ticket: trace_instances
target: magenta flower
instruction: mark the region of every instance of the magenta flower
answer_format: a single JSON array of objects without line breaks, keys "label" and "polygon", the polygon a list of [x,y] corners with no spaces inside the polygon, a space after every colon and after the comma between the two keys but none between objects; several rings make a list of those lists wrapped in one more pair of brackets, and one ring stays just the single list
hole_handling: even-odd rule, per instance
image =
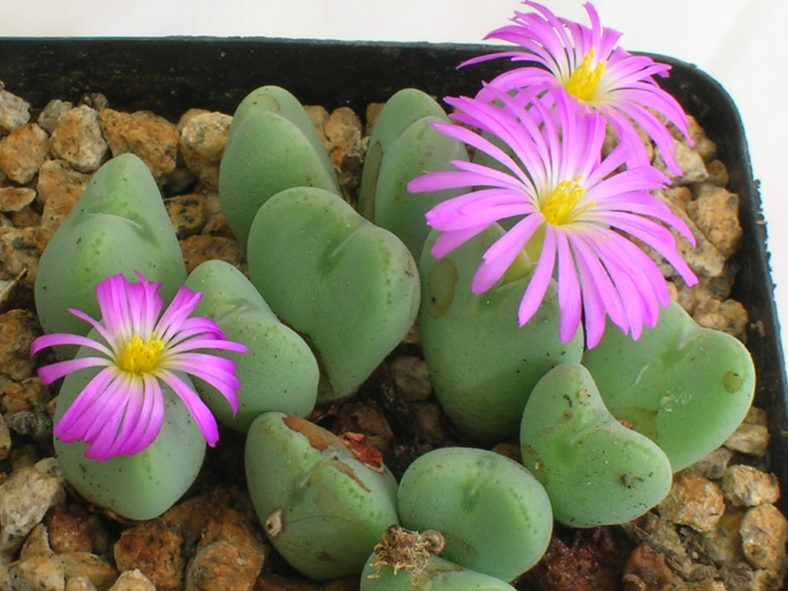
[{"label": "magenta flower", "polygon": [[[560,337],[565,343],[573,338],[583,317],[588,348],[596,346],[604,333],[606,317],[637,340],[644,326],[655,326],[661,308],[671,303],[666,282],[656,263],[632,239],[647,245],[664,257],[690,286],[698,281],[678,252],[671,227],[695,243],[688,226],[648,191],[662,188],[667,178],[651,166],[637,166],[618,171],[627,158],[627,147],[621,144],[602,160],[601,151],[605,135],[605,120],[595,112],[584,110],[563,95],[557,95],[553,109],[522,95],[512,96],[488,87],[496,101],[490,103],[466,97],[445,100],[458,110],[451,118],[481,131],[477,132],[460,125],[436,124],[436,129],[488,155],[501,166],[494,168],[472,162],[452,161],[457,170],[430,173],[412,180],[408,190],[416,192],[466,188],[468,192],[439,204],[426,214],[428,225],[441,232],[431,252],[438,259],[500,220],[510,219],[514,225],[484,253],[483,260],[472,281],[472,291],[479,295],[494,286],[524,250],[537,261],[519,308],[519,324],[525,326],[540,306],[551,281],[556,275],[561,316]],[[508,146],[513,156],[497,146],[502,143]]]},{"label": "magenta flower", "polygon": [[690,142],[686,116],[678,102],[655,83],[654,76],[667,77],[670,65],[658,63],[646,56],[636,56],[615,45],[622,34],[608,28],[602,28],[596,11],[590,2],[584,5],[591,21],[591,28],[557,17],[547,8],[535,2],[523,2],[537,11],[529,13],[516,12],[511,25],[497,29],[486,36],[520,45],[518,49],[480,56],[464,62],[462,66],[508,56],[512,62],[530,62],[527,66],[515,68],[494,78],[490,83],[506,91],[523,88],[534,88],[539,91],[550,91],[543,97],[550,101],[555,91],[574,97],[579,103],[597,111],[606,118],[621,141],[629,145],[635,163],[648,158],[634,122],[653,139],[671,173],[679,177],[682,172],[676,161],[674,139],[660,116],[669,121],[679,129]]},{"label": "magenta flower", "polygon": [[133,455],[146,449],[158,437],[164,418],[164,399],[160,381],[170,387],[187,407],[210,445],[214,446],[219,437],[217,422],[208,408],[182,377],[183,373],[195,376],[214,386],[237,413],[239,384],[235,364],[229,359],[196,351],[205,349],[249,352],[244,345],[227,340],[214,320],[202,317],[189,317],[199,303],[202,295],[182,287],[162,316],[163,299],[158,292],[162,285],[147,280],[138,272],[139,283],[131,283],[121,274],[108,278],[97,285],[96,292],[102,318],[100,323],[79,310],[69,309],[70,313],[91,324],[103,341],[72,334],[51,334],[38,337],[31,346],[31,355],[51,346],[74,345],[91,349],[100,354],[55,363],[40,368],[37,373],[45,385],[73,372],[92,367],[103,367],[90,381],[55,427],[54,434],[66,443],[81,441],[89,445],[85,457],[102,461],[121,455]]}]

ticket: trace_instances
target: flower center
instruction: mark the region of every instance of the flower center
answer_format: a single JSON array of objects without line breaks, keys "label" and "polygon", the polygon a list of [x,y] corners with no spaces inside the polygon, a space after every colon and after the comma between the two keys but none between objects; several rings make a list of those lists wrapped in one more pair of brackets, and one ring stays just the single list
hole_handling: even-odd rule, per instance
[{"label": "flower center", "polygon": [[606,67],[606,62],[604,61],[598,63],[594,69],[591,64],[595,57],[595,50],[593,47],[589,53],[585,56],[581,64],[572,74],[565,85],[567,92],[578,99],[585,102],[591,101],[594,97],[600,81],[605,73]]},{"label": "flower center", "polygon": [[124,371],[137,374],[149,372],[155,369],[161,357],[161,353],[164,348],[165,344],[162,340],[157,339],[154,332],[150,341],[143,341],[139,335],[135,335],[126,345],[120,357],[119,364],[120,368]]},{"label": "flower center", "polygon": [[582,212],[574,211],[586,192],[578,182],[578,179],[561,182],[545,201],[541,207],[541,212],[548,223],[555,225],[562,225],[570,222]]}]

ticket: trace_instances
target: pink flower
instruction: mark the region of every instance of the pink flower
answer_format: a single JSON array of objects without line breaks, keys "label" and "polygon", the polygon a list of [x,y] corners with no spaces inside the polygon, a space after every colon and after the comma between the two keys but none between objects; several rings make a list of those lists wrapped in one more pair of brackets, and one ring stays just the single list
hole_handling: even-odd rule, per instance
[{"label": "pink flower", "polygon": [[441,232],[431,253],[439,259],[499,220],[511,220],[512,227],[484,253],[483,260],[473,279],[472,291],[479,295],[494,286],[524,250],[536,263],[519,308],[519,324],[525,326],[539,307],[555,273],[561,314],[560,337],[565,342],[573,338],[583,317],[588,348],[596,346],[604,333],[606,317],[637,340],[644,326],[655,326],[661,308],[671,303],[666,282],[656,263],[636,244],[635,239],[663,256],[690,286],[698,281],[678,252],[671,226],[694,243],[690,229],[649,191],[664,188],[665,176],[646,164],[618,171],[627,158],[627,146],[619,145],[604,159],[600,156],[605,134],[605,120],[595,112],[580,108],[565,95],[557,94],[552,108],[522,92],[514,97],[490,87],[494,103],[463,97],[445,100],[458,110],[451,118],[481,131],[477,132],[460,125],[436,124],[436,129],[488,155],[500,165],[494,168],[472,162],[452,161],[456,170],[430,173],[412,180],[408,189],[414,193],[450,189],[468,189],[466,193],[439,204],[426,214],[428,225]]},{"label": "pink flower", "polygon": [[[689,139],[686,116],[678,102],[655,83],[654,76],[667,76],[671,66],[655,62],[650,57],[633,55],[616,45],[621,34],[608,28],[602,28],[596,11],[590,2],[584,5],[591,21],[591,28],[557,17],[547,8],[535,2],[523,2],[537,11],[529,13],[516,12],[511,25],[497,29],[486,36],[520,45],[518,49],[480,56],[464,62],[462,66],[508,56],[512,62],[530,62],[494,78],[490,83],[506,91],[523,88],[534,88],[540,91],[549,91],[544,98],[551,100],[555,91],[571,96],[580,103],[600,113],[606,118],[621,141],[629,145],[634,159],[646,160],[647,156],[634,122],[653,139],[671,173],[679,177],[682,172],[676,161],[674,140],[670,132],[658,115],[671,122]],[[480,98],[490,96],[483,92]]]},{"label": "pink flower", "polygon": [[95,367],[102,367],[75,400],[54,429],[54,434],[66,443],[81,441],[89,445],[85,457],[102,461],[121,455],[133,455],[146,449],[158,436],[164,419],[164,399],[160,381],[170,387],[187,407],[210,445],[214,446],[219,437],[217,422],[211,412],[180,374],[191,374],[214,386],[237,413],[239,384],[235,364],[229,359],[197,351],[203,349],[249,352],[244,345],[226,340],[215,321],[202,317],[189,317],[199,303],[202,295],[182,287],[162,316],[163,298],[158,294],[161,284],[148,281],[138,272],[139,283],[130,283],[121,273],[97,284],[96,293],[102,317],[101,323],[78,310],[70,309],[71,314],[89,323],[101,337],[101,341],[73,334],[51,334],[38,337],[31,346],[32,355],[46,348],[61,345],[74,345],[95,350],[98,355],[57,362],[39,369],[38,374],[45,385],[75,371]]}]

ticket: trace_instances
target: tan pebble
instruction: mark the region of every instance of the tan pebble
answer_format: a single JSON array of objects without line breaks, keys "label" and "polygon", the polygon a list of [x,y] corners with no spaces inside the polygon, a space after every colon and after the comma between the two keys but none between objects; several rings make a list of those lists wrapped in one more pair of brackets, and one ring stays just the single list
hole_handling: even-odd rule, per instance
[{"label": "tan pebble", "polygon": [[671,589],[680,583],[680,578],[668,565],[664,555],[648,544],[644,544],[637,547],[630,555],[625,565],[622,577],[625,591],[645,591],[651,589]]},{"label": "tan pebble", "polygon": [[[673,178],[672,184],[677,185],[685,185],[704,181],[709,177],[702,156],[696,151],[689,147],[685,140],[674,140],[675,150],[675,158],[678,165],[682,172],[681,176]],[[661,153],[657,151],[654,156],[653,163],[654,167],[668,175],[672,176],[670,172],[668,171],[663,159]]]},{"label": "tan pebble", "polygon": [[262,556],[247,553],[239,546],[227,540],[221,539],[200,547],[187,567],[185,591],[210,591],[214,589],[231,589],[239,591],[252,591],[263,564]]},{"label": "tan pebble", "polygon": [[38,197],[43,204],[42,221],[42,226],[52,231],[56,230],[73,209],[78,201],[91,177],[87,174],[72,169],[66,160],[59,159],[46,161],[40,169],[37,183]]},{"label": "tan pebble", "polygon": [[4,460],[8,458],[12,447],[12,442],[10,432],[2,414],[0,414],[0,460]]},{"label": "tan pebble", "polygon": [[84,576],[79,576],[67,579],[64,591],[98,591],[97,588],[89,578]]},{"label": "tan pebble", "polygon": [[716,159],[706,163],[706,167],[709,174],[708,182],[721,187],[726,187],[731,179],[726,165],[720,159]]},{"label": "tan pebble", "polygon": [[67,552],[69,553],[57,554],[55,558],[61,566],[65,574],[66,578],[85,577],[89,579],[99,590],[105,590],[116,580],[118,573],[116,569],[105,560],[97,555],[86,552]]},{"label": "tan pebble", "polygon": [[220,236],[213,236],[201,234],[188,237],[179,241],[188,273],[189,273],[200,264],[208,260],[219,259],[238,267],[244,259],[244,251],[237,241]]},{"label": "tan pebble", "polygon": [[184,563],[182,552],[183,539],[178,533],[160,520],[153,520],[125,530],[113,547],[115,562],[120,571],[138,568],[156,585],[157,589],[176,589],[181,586]]},{"label": "tan pebble", "polygon": [[746,561],[725,567],[721,573],[722,579],[726,586],[728,591],[777,591],[783,588],[783,577],[779,571],[771,569],[753,569]]},{"label": "tan pebble", "polygon": [[744,506],[748,507],[760,505],[765,503],[774,504],[780,496],[780,488],[779,481],[776,475],[763,472],[751,466],[738,464],[729,467],[722,479],[721,486],[727,500],[734,506]]},{"label": "tan pebble", "polygon": [[341,107],[334,110],[325,123],[325,146],[333,165],[337,170],[341,169],[345,159],[349,154],[358,153],[362,138],[362,125],[360,120],[353,110],[347,107]]},{"label": "tan pebble", "polygon": [[0,88],[0,128],[9,132],[26,124],[30,118],[30,104],[23,99],[15,95],[10,92]]},{"label": "tan pebble", "polygon": [[694,470],[686,469],[675,475],[674,482],[668,495],[658,506],[658,511],[663,518],[676,524],[689,526],[698,531],[711,531],[717,525],[725,510],[724,498],[721,490],[715,483],[703,477]]},{"label": "tan pebble", "polygon": [[718,566],[722,566],[744,560],[741,548],[741,538],[739,532],[745,511],[741,509],[734,509],[727,510],[719,521],[717,525],[712,531],[700,533],[694,537],[691,545],[693,552],[698,552]]},{"label": "tan pebble", "polygon": [[[689,134],[694,143],[693,149],[698,153],[705,162],[711,161],[717,154],[717,147],[715,143],[708,138],[703,128],[692,115],[688,115],[688,128]],[[679,134],[674,134],[675,138]]]},{"label": "tan pebble", "polygon": [[203,194],[206,205],[206,222],[202,233],[226,237],[234,239],[234,235],[228,225],[226,219],[222,210],[220,201],[216,192],[208,192]]},{"label": "tan pebble", "polygon": [[321,105],[305,105],[304,109],[309,117],[322,141],[324,146],[326,146],[328,142],[325,131],[326,122],[329,120],[329,114],[326,108]]},{"label": "tan pebble", "polygon": [[197,177],[202,185],[210,190],[218,190],[218,183],[219,167],[226,143],[227,137],[232,120],[232,116],[216,112],[203,112],[189,118],[181,130],[179,145],[186,167]]},{"label": "tan pebble", "polygon": [[705,579],[704,581],[689,583],[687,587],[687,591],[730,591],[722,581],[711,579]]},{"label": "tan pebble", "polygon": [[19,548],[32,529],[40,522],[51,507],[62,504],[65,498],[65,493],[62,483],[56,478],[42,472],[31,466],[27,466],[14,471],[0,488],[0,523],[4,524],[0,532],[0,552],[12,552]]},{"label": "tan pebble", "polygon": [[20,551],[20,561],[34,556],[49,556],[54,553],[49,542],[49,537],[47,527],[42,523],[38,523],[34,527],[24,542]]},{"label": "tan pebble", "polygon": [[0,188],[0,211],[7,212],[19,212],[33,201],[36,196],[36,190],[26,187],[15,187],[9,186]]},{"label": "tan pebble", "polygon": [[0,141],[0,168],[9,179],[20,184],[26,184],[34,178],[40,167],[47,158],[49,151],[49,135],[35,123],[30,123],[12,131]]},{"label": "tan pebble", "polygon": [[45,521],[48,528],[51,547],[56,553],[75,552],[92,552],[92,546],[90,532],[90,525],[87,513],[80,506],[72,506],[67,509],[59,507],[55,508],[47,514]]},{"label": "tan pebble", "polygon": [[9,567],[9,572],[12,583],[12,589],[43,591],[63,591],[65,587],[65,575],[63,569],[55,556],[34,556],[16,563]]},{"label": "tan pebble", "polygon": [[30,355],[30,347],[34,339],[41,335],[41,330],[35,317],[32,312],[26,310],[14,309],[0,315],[0,343],[4,343],[0,350],[0,372],[15,380],[22,380],[28,378],[33,372],[33,360]]},{"label": "tan pebble", "polygon": [[366,108],[365,113],[366,126],[364,135],[369,137],[372,133],[376,122],[386,103],[369,103]]},{"label": "tan pebble", "polygon": [[788,521],[774,505],[768,504],[763,504],[749,509],[743,518],[740,530],[743,552],[748,562],[756,568],[763,569],[778,569],[783,565],[786,555],[786,543],[788,539]]},{"label": "tan pebble", "polygon": [[42,110],[37,119],[39,126],[47,132],[51,134],[56,127],[58,119],[73,108],[73,104],[68,101],[63,101],[59,99],[52,99]]},{"label": "tan pebble", "polygon": [[724,445],[731,450],[759,457],[765,456],[768,450],[770,434],[766,425],[743,422],[729,438]]},{"label": "tan pebble", "polygon": [[176,196],[165,200],[165,205],[175,232],[180,240],[189,236],[200,232],[206,223],[207,204],[205,198],[199,194],[184,195]]},{"label": "tan pebble", "polygon": [[10,382],[2,388],[2,396],[0,399],[0,407],[4,413],[11,413],[21,411],[30,411],[38,413],[45,412],[52,397],[49,390],[41,382],[37,376],[26,378],[20,382]]},{"label": "tan pebble", "polygon": [[110,587],[108,591],[156,591],[156,587],[152,581],[142,572],[137,569],[122,572],[115,583]]},{"label": "tan pebble", "polygon": [[733,455],[732,451],[724,447],[720,447],[713,451],[704,458],[692,466],[701,476],[713,480],[721,478],[724,474],[730,462]]},{"label": "tan pebble", "polygon": [[165,512],[160,518],[165,523],[180,534],[186,546],[193,547],[197,543],[210,519],[217,515],[227,501],[221,495],[210,493],[195,496],[175,505]]},{"label": "tan pebble", "polygon": [[687,212],[699,228],[710,241],[727,259],[736,251],[742,235],[742,229],[738,220],[739,204],[739,196],[711,183],[701,183],[695,187],[695,197],[687,206]]},{"label": "tan pebble", "polygon": [[164,118],[147,111],[139,111],[132,113],[124,113],[107,108],[100,112],[99,118],[103,132],[113,156],[131,152],[136,155],[147,165],[159,185],[165,183],[169,174],[175,169],[180,137],[176,127]]},{"label": "tan pebble", "polygon": [[748,313],[742,304],[735,300],[727,300],[723,301],[710,297],[697,304],[692,311],[692,317],[700,326],[725,332],[743,341],[746,341],[746,329],[748,322]]},{"label": "tan pebble", "polygon": [[51,236],[52,232],[44,228],[36,227],[15,228],[11,227],[0,227],[0,258],[3,262],[7,272],[20,279],[22,285],[32,288],[36,280],[39,259]]},{"label": "tan pebble", "polygon": [[96,110],[86,105],[81,105],[76,107],[59,117],[51,137],[51,152],[54,157],[65,160],[74,169],[84,173],[89,173],[98,169],[102,163],[107,152],[107,143],[104,139],[99,121],[99,115]]}]

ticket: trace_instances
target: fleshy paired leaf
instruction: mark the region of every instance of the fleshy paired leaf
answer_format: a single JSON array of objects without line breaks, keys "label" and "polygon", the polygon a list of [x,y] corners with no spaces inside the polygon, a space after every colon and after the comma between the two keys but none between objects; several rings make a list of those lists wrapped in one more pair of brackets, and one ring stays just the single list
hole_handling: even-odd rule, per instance
[{"label": "fleshy paired leaf", "polygon": [[309,578],[323,580],[358,575],[364,566],[365,561],[387,527],[398,522],[396,510],[396,481],[384,465],[367,461],[363,454],[356,453],[337,436],[308,421],[278,412],[261,414],[252,424],[248,433],[245,450],[246,477],[253,505],[270,541],[281,555],[297,570]]},{"label": "fleshy paired leaf", "polygon": [[745,346],[735,338],[723,332],[700,327],[675,301],[661,315],[657,327],[645,330],[639,341],[634,341],[615,331],[608,331],[598,347],[584,354],[583,363],[593,376],[606,405],[617,419],[626,420],[637,430],[653,440],[666,452],[675,472],[693,464],[724,443],[743,420],[753,400],[755,384],[755,368],[751,357]]},{"label": "fleshy paired leaf", "polygon": [[292,187],[313,186],[339,194],[340,190],[333,167],[314,126],[302,106],[293,95],[281,88],[266,86],[253,91],[239,106],[234,115],[220,167],[218,194],[223,212],[235,236],[242,244],[246,243],[251,222],[260,206],[274,194]]},{"label": "fleshy paired leaf", "polygon": [[[664,452],[648,438],[622,425],[607,409],[589,372],[578,363],[569,363],[554,368],[541,379],[533,390],[523,413],[520,434],[523,463],[544,486],[550,498],[556,520],[571,527],[589,527],[622,523],[632,520],[660,502],[669,491],[672,481],[670,462]],[[618,366],[626,364],[619,358]]]},{"label": "fleshy paired leaf", "polygon": [[68,308],[75,308],[97,319],[100,315],[95,290],[97,283],[121,272],[132,281],[136,270],[150,280],[163,283],[162,296],[168,302],[186,278],[186,272],[181,250],[158,188],[149,170],[137,156],[129,153],[113,158],[97,171],[85,189],[75,208],[54,234],[41,257],[35,287],[35,296],[37,312],[45,332],[86,334],[91,326],[68,312]]},{"label": "fleshy paired leaf", "polygon": [[429,253],[438,235],[432,232],[422,253],[420,272],[422,279],[422,304],[420,312],[420,328],[423,350],[437,398],[453,424],[467,435],[484,442],[492,442],[516,433],[522,412],[532,388],[545,373],[558,364],[579,361],[583,351],[583,334],[581,329],[569,343],[562,343],[559,336],[559,315],[558,296],[553,282],[549,287],[544,302],[528,324],[520,328],[516,320],[522,294],[530,280],[527,263],[521,254],[506,279],[482,295],[472,294],[471,283],[482,255],[504,231],[496,224],[438,261]]},{"label": "fleshy paired leaf", "polygon": [[305,417],[315,406],[319,376],[318,365],[309,347],[297,333],[280,322],[248,279],[232,265],[216,259],[199,265],[188,277],[185,286],[202,293],[202,299],[194,314],[214,319],[228,339],[245,344],[250,352],[246,354],[229,352],[224,355],[234,362],[241,387],[238,392],[239,408],[235,417],[225,397],[208,384],[200,380],[195,380],[195,385],[208,406],[219,420],[235,430],[246,432],[252,421],[261,413],[267,411],[278,411]]},{"label": "fleshy paired leaf", "polygon": [[261,207],[252,224],[248,247],[249,272],[252,281],[276,315],[305,338],[312,347],[324,374],[317,402],[325,402],[352,394],[404,337],[412,326],[416,316],[419,298],[419,281],[415,263],[408,250],[396,236],[364,219],[335,194],[317,188],[301,187],[284,191],[271,198]]}]

